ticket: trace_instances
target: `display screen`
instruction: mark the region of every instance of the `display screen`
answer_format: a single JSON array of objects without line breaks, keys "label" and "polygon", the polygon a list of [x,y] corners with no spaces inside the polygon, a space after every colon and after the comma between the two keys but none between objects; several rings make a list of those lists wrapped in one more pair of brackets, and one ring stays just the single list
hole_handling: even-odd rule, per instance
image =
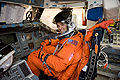
[{"label": "display screen", "polygon": [[17,42],[17,38],[15,33],[12,33],[8,34],[0,35],[0,43],[4,44],[8,44]]},{"label": "display screen", "polygon": [[10,45],[6,45],[2,47],[0,45],[0,53],[1,57],[0,55],[0,60],[9,53],[14,50]]},{"label": "display screen", "polygon": [[26,64],[25,63],[21,63],[23,64],[20,64],[20,68],[23,73],[25,77],[29,75],[30,73],[31,75],[31,73],[28,68]]}]

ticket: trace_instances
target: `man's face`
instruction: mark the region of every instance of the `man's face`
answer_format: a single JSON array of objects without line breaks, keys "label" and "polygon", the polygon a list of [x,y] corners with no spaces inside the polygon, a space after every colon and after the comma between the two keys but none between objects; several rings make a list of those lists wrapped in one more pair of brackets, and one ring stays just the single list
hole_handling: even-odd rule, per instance
[{"label": "man's face", "polygon": [[56,24],[59,32],[62,34],[67,31],[67,24],[61,23],[63,22],[57,22],[57,24]]}]

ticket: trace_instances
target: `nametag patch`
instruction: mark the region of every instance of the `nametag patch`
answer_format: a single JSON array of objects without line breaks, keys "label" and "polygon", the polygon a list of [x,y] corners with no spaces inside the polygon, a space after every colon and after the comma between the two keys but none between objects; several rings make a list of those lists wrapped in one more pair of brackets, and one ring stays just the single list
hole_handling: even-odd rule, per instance
[{"label": "nametag patch", "polygon": [[85,65],[82,70],[86,72],[88,67],[89,66]]},{"label": "nametag patch", "polygon": [[72,53],[69,58],[69,61],[72,59],[73,55]]},{"label": "nametag patch", "polygon": [[76,46],[77,46],[78,42],[79,41],[69,39],[68,40],[67,44],[72,44]]}]

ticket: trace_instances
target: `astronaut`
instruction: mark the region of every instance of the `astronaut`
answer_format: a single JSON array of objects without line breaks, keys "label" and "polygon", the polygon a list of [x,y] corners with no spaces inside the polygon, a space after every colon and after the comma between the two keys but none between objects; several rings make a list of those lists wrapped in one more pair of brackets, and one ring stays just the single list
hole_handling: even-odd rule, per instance
[{"label": "astronaut", "polygon": [[[67,80],[71,78],[74,73],[75,70],[82,56],[83,44],[83,38],[82,33],[76,31],[75,28],[75,26],[72,21],[71,23],[72,17],[72,11],[70,10],[64,10],[62,11],[56,15],[53,21],[57,26],[58,30],[61,33],[58,37],[57,35],[57,39],[45,40],[41,43],[42,48],[38,49],[38,50],[31,53],[28,58],[27,62],[33,73],[38,76],[40,75],[40,70],[44,71],[44,74],[47,74],[48,76],[52,76],[58,79],[59,80]],[[59,47],[55,47],[59,45]],[[88,53],[87,56],[89,55]]]},{"label": "astronaut", "polygon": [[[30,68],[35,75],[39,76],[41,74],[40,70],[42,70],[47,76],[51,76],[57,79],[58,80],[79,80],[79,76],[80,72],[84,66],[88,63],[89,55],[89,48],[88,44],[83,41],[83,37],[82,33],[79,32],[75,30],[75,26],[71,20],[72,20],[72,11],[70,10],[63,10],[54,17],[53,23],[57,25],[58,30],[61,34],[58,36],[57,35],[57,39],[44,40],[41,44],[41,48],[31,53],[28,57],[28,58],[27,62]],[[89,33],[91,34],[89,35],[88,33],[85,38],[86,41],[90,41],[94,28],[99,27],[99,25],[94,27],[93,27]]]}]

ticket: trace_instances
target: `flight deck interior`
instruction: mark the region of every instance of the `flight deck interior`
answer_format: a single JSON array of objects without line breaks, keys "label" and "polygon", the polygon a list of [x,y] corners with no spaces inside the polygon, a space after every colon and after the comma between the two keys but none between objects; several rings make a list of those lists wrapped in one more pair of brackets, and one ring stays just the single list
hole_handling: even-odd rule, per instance
[{"label": "flight deck interior", "polygon": [[[58,30],[56,25],[52,23],[54,17],[60,12],[64,10],[71,10],[72,8],[72,20],[75,24],[76,28],[77,31],[82,33],[83,37],[85,37],[90,28],[97,24],[101,23],[102,21],[106,21],[110,19],[114,19],[114,23],[107,26],[112,33],[110,35],[106,30],[100,29],[98,28],[94,30],[91,42],[93,48],[89,48],[92,53],[92,49],[96,49],[93,46],[95,46],[96,42],[93,42],[98,40],[99,47],[98,50],[99,53],[95,55],[90,54],[95,58],[93,62],[95,62],[95,65],[92,65],[92,61],[90,62],[91,66],[88,67],[88,75],[89,77],[89,69],[91,69],[91,67],[95,67],[95,70],[92,71],[91,74],[95,72],[96,70],[96,73],[94,79],[83,79],[79,78],[79,80],[120,80],[120,0],[0,0],[0,80],[56,80],[58,79],[54,79],[46,78],[48,79],[43,79],[38,76],[35,75],[32,71],[27,63],[28,57],[31,53],[41,48],[41,42],[42,42],[47,39],[47,40],[52,39],[56,39],[59,34]],[[101,34],[101,36],[96,39],[96,33]],[[90,58],[91,61],[94,58]],[[70,80],[72,79],[67,79]]]}]

